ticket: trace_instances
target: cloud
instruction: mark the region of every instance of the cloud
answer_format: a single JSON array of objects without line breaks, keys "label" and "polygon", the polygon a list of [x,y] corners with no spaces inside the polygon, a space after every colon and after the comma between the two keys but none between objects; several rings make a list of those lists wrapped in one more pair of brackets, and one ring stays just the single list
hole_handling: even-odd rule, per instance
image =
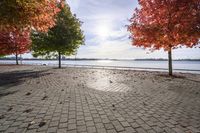
[{"label": "cloud", "polygon": [[[78,18],[84,22],[82,28],[84,31],[86,38],[86,45],[80,47],[78,51],[78,57],[83,58],[137,58],[167,58],[167,53],[162,50],[153,52],[153,53],[150,52],[141,48],[133,47],[131,44],[131,40],[129,40],[129,34],[125,25],[128,25],[129,23],[128,19],[130,19],[135,7],[137,7],[137,0],[86,0],[82,1],[78,0],[68,0],[70,6],[73,12],[77,14]],[[183,49],[174,50],[174,58],[200,58],[200,49],[187,49],[183,48]]]}]

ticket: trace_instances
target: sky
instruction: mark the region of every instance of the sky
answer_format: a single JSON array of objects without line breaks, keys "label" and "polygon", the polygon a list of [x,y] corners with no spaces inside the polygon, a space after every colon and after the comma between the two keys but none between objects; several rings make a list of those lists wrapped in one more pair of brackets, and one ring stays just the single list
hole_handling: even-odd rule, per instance
[{"label": "sky", "polygon": [[[129,38],[129,33],[126,26],[129,24],[129,20],[131,17],[134,10],[138,5],[137,0],[67,0],[72,12],[83,22],[82,29],[84,31],[85,39],[85,45],[81,46],[78,51],[77,56],[79,58],[106,58],[119,59],[154,58],[168,58],[167,53],[162,50],[158,51],[150,52],[141,48],[136,47],[132,46],[131,41]],[[192,58],[193,59],[200,59],[200,49],[181,48],[183,49],[178,49],[173,51],[173,58],[176,59]]]}]

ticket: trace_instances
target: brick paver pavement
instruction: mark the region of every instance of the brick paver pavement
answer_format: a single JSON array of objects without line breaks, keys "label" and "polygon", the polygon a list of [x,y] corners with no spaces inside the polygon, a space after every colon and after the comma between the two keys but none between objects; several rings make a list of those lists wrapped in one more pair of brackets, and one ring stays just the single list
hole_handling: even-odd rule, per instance
[{"label": "brick paver pavement", "polygon": [[161,133],[196,133],[200,132],[200,75],[184,74],[180,74],[185,77],[172,78],[164,76],[157,72],[145,72],[118,70],[86,69],[75,68],[55,69],[47,67],[39,67],[23,66],[19,67],[7,66],[0,66],[0,132],[32,133],[37,132],[44,133],[42,132],[75,133]]}]

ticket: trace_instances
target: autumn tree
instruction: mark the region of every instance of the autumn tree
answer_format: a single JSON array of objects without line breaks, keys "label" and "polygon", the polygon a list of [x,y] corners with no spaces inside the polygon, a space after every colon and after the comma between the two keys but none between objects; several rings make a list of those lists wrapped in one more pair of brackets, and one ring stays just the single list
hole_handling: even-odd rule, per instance
[{"label": "autumn tree", "polygon": [[32,29],[43,32],[47,32],[49,28],[52,28],[55,24],[56,19],[55,18],[56,15],[60,10],[57,5],[64,0],[11,0],[1,0],[0,3],[0,52],[6,55],[12,54],[16,54],[16,61],[18,65],[18,60],[17,58],[18,54],[21,54],[27,51],[29,47],[30,37],[29,33]]},{"label": "autumn tree", "polygon": [[0,55],[8,55],[15,54],[16,58],[16,63],[18,66],[18,55],[21,54],[28,52],[29,52],[31,42],[30,37],[30,31],[28,30],[26,31],[22,31],[24,32],[19,31],[7,32],[0,32]]},{"label": "autumn tree", "polygon": [[12,31],[16,29],[31,29],[33,28],[39,31],[42,31],[47,32],[49,28],[53,27],[55,24],[55,16],[59,11],[60,10],[57,6],[57,5],[59,1],[57,0],[1,0],[0,3],[1,8],[0,9],[0,31]]},{"label": "autumn tree", "polygon": [[168,51],[169,65],[169,75],[172,75],[172,49],[178,48],[182,46],[190,47],[191,48],[199,43],[200,33],[200,0],[139,0],[140,7],[135,9],[133,16],[130,21],[131,23],[128,28],[131,34],[130,38],[132,39],[133,45],[140,47],[149,48],[152,50],[158,50],[163,48],[166,51]]},{"label": "autumn tree", "polygon": [[70,8],[67,4],[62,5],[64,6],[58,5],[61,9],[56,18],[57,19],[56,24],[54,27],[49,30],[47,34],[45,33],[37,32],[33,32],[32,37],[32,45],[33,55],[37,57],[38,56],[45,56],[57,55],[59,60],[59,68],[61,68],[61,56],[64,55],[70,55],[74,54],[81,44],[82,45],[84,42],[84,38],[83,33],[81,29],[81,22],[76,17],[76,16],[71,13]]}]

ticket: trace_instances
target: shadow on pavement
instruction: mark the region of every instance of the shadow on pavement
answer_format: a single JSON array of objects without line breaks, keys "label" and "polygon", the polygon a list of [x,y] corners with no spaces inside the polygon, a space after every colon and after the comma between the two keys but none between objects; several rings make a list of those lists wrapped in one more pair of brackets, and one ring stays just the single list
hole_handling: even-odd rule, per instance
[{"label": "shadow on pavement", "polygon": [[19,85],[23,83],[29,79],[42,77],[48,75],[52,73],[46,72],[49,70],[39,71],[35,71],[25,70],[23,71],[16,71],[0,73],[0,97],[6,96],[12,94],[16,93],[19,90],[13,90],[13,88],[11,87]]}]

